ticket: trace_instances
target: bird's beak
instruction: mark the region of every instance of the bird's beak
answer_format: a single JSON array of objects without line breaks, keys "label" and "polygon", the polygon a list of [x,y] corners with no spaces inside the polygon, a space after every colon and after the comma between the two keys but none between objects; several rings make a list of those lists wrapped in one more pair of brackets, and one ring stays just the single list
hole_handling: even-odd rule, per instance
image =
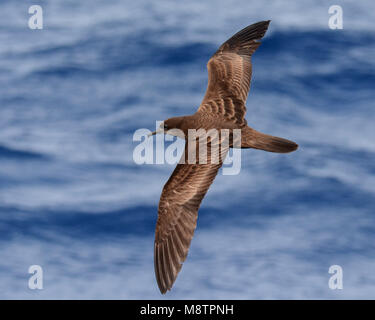
[{"label": "bird's beak", "polygon": [[161,128],[157,130],[148,134],[148,137],[152,136],[159,133],[163,133],[165,131]]}]

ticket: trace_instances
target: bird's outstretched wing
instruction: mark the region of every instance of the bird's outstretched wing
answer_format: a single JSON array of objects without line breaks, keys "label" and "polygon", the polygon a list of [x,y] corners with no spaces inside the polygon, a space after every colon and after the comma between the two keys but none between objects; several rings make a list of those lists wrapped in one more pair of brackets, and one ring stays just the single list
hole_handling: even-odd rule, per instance
[{"label": "bird's outstretched wing", "polygon": [[267,30],[270,20],[253,24],[241,30],[220,46],[216,53],[210,59],[207,64],[208,72],[208,86],[203,100],[197,112],[209,114],[210,116],[217,115],[222,117],[227,121],[231,121],[241,126],[247,124],[245,119],[246,107],[245,105],[249,90],[252,72],[251,56],[261,44],[258,40],[262,38]]},{"label": "bird's outstretched wing", "polygon": [[[221,144],[218,148],[211,149],[211,143],[207,143],[207,163],[203,164],[199,163],[195,164],[188,163],[188,155],[191,149],[191,145],[187,140],[184,153],[179,163],[164,187],[160,198],[156,228],[154,248],[154,265],[157,282],[160,290],[163,294],[168,290],[170,290],[187,256],[189,248],[196,226],[198,210],[201,202],[214,179],[226,156],[228,149]],[[212,161],[214,153],[217,156],[216,161]]]}]

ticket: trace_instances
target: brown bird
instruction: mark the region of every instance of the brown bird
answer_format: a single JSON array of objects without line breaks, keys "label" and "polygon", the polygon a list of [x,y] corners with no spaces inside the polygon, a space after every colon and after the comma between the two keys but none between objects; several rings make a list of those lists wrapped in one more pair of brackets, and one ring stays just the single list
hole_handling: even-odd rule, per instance
[{"label": "brown bird", "polygon": [[[252,71],[251,57],[261,43],[257,40],[262,38],[268,28],[270,20],[252,24],[237,33],[221,45],[214,55],[208,60],[208,86],[203,100],[196,113],[190,116],[176,117],[166,120],[159,130],[155,131],[152,135],[166,130],[177,129],[182,130],[185,140],[189,129],[230,129],[241,129],[241,148],[251,148],[280,153],[292,152],[298,148],[298,144],[285,139],[261,133],[249,127],[245,118],[246,109],[245,105],[249,90]],[[187,161],[190,150],[188,146],[188,139],[185,145],[185,152],[163,189],[159,203],[154,246],[154,263],[156,278],[161,294],[171,289],[186,258],[196,225],[199,206],[222,164],[229,147],[235,147],[233,138],[228,147],[219,147],[219,153],[220,157],[218,162],[211,161],[212,153],[209,147],[207,153],[208,159],[207,163],[199,163],[192,164]]]}]

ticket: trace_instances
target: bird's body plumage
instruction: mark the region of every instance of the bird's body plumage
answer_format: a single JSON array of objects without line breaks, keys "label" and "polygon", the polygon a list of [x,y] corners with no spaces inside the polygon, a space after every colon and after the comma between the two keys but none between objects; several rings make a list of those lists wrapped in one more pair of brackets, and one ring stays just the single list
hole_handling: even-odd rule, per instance
[{"label": "bird's body plumage", "polygon": [[[196,113],[191,116],[172,118],[165,121],[167,129],[177,128],[182,130],[186,136],[188,129],[220,129],[241,129],[241,148],[252,148],[281,153],[290,152],[296,150],[298,146],[294,142],[281,138],[275,137],[261,133],[249,127],[245,118],[246,108],[246,101],[249,91],[252,72],[251,56],[261,44],[257,40],[261,39],[267,30],[270,21],[262,21],[249,26],[240,31],[223,43],[207,63],[209,77],[207,89],[202,102]],[[154,262],[156,278],[160,291],[164,293],[171,288],[187,256],[196,225],[199,206],[222,164],[229,147],[222,144],[218,149],[207,148],[207,163],[199,163],[192,164],[187,161],[190,146],[186,141],[185,151],[180,162],[163,188],[159,204],[154,247]],[[219,157],[217,162],[212,161],[215,151]]]}]

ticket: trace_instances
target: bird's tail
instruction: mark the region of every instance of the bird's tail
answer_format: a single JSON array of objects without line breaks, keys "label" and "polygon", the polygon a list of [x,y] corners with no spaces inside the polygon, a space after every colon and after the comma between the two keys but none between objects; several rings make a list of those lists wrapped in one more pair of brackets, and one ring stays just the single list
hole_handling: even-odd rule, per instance
[{"label": "bird's tail", "polygon": [[294,151],[299,147],[295,142],[282,138],[273,136],[259,132],[249,127],[245,127],[247,128],[242,129],[241,136],[241,148],[253,148],[263,150],[270,152],[281,153],[286,153]]}]

